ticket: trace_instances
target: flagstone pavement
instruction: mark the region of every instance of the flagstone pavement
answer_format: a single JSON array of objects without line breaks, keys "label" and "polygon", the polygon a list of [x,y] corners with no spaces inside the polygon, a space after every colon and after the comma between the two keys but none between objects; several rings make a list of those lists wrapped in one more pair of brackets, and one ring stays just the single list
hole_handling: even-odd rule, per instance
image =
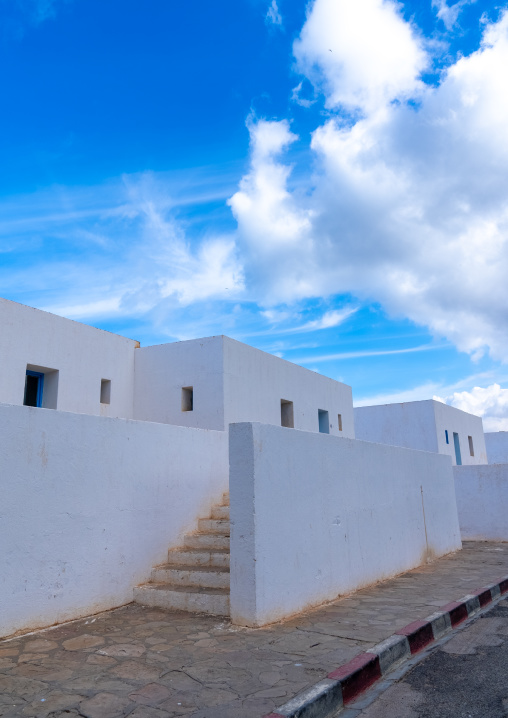
[{"label": "flagstone pavement", "polygon": [[0,717],[63,718],[173,718],[181,715],[190,718],[259,718],[333,670],[414,620],[423,619],[443,605],[508,574],[508,543],[466,543],[461,551],[289,620],[263,629],[236,628],[226,620],[215,617],[151,609],[134,604],[32,634],[0,642]]}]

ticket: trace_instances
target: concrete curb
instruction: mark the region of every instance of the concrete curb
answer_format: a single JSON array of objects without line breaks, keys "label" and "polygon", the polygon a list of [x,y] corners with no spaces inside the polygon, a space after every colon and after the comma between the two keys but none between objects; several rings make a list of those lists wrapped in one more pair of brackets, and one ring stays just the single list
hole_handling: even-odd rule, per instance
[{"label": "concrete curb", "polygon": [[447,604],[443,608],[422,621],[416,621],[401,629],[387,639],[328,674],[327,678],[302,692],[294,698],[262,718],[331,718],[343,707],[355,700],[359,695],[392,669],[447,633],[508,591],[508,576],[496,583],[464,596],[461,600]]}]

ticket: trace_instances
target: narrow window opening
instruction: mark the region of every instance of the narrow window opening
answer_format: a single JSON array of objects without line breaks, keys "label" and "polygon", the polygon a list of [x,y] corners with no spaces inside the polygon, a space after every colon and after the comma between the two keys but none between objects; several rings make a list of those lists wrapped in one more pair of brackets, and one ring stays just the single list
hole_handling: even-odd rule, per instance
[{"label": "narrow window opening", "polygon": [[449,439],[448,430],[445,430],[445,434],[446,444],[449,444]]},{"label": "narrow window opening", "polygon": [[471,436],[468,436],[468,440],[469,446],[470,456],[474,457],[474,453],[473,440]]},{"label": "narrow window opening", "polygon": [[103,379],[101,380],[100,399],[100,404],[110,404],[111,396],[111,380]]},{"label": "narrow window opening", "polygon": [[457,466],[463,465],[462,464],[460,446],[459,437],[458,433],[453,432],[453,436],[455,453]]},{"label": "narrow window opening", "polygon": [[43,391],[44,375],[43,373],[27,370],[26,373],[24,397],[24,405],[34,407],[42,407]]},{"label": "narrow window opening", "polygon": [[342,432],[343,429],[342,424],[342,415],[340,414],[338,414],[338,430]]},{"label": "narrow window opening", "polygon": [[321,433],[325,433],[329,434],[330,427],[329,424],[329,415],[328,411],[319,409],[318,411],[319,431]]},{"label": "narrow window opening", "polygon": [[193,411],[193,387],[182,387],[181,408],[183,412]]},{"label": "narrow window opening", "polygon": [[293,402],[287,400],[281,399],[281,426],[288,428],[294,428],[294,413]]}]

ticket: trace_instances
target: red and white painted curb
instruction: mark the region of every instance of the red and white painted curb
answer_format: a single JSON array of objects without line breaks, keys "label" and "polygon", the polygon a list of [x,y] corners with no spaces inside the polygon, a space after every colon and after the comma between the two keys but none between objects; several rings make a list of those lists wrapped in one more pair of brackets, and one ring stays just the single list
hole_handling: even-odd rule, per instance
[{"label": "red and white painted curb", "polygon": [[343,707],[351,703],[362,693],[397,665],[422,650],[508,591],[508,576],[497,583],[480,589],[464,597],[460,601],[450,603],[424,620],[411,623],[368,651],[357,656],[349,662],[328,674],[327,678],[302,692],[285,704],[262,718],[331,718]]}]

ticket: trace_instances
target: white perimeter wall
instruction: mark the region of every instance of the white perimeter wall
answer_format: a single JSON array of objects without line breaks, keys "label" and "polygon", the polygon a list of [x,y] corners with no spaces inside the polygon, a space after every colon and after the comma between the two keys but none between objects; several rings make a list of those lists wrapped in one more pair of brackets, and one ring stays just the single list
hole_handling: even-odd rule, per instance
[{"label": "white perimeter wall", "polygon": [[19,630],[45,626],[131,602],[133,586],[148,579],[152,566],[165,560],[168,548],[179,544],[184,533],[197,528],[196,523],[228,487],[227,435],[223,432],[207,431],[142,422],[95,417],[34,408],[0,405],[0,475],[1,479],[0,530],[2,569],[0,576],[0,637]]},{"label": "white perimeter wall", "polygon": [[[250,421],[281,426],[281,399],[293,402],[294,418],[294,429],[315,432],[319,432],[318,409],[329,411],[329,434],[350,437],[355,437],[352,395],[351,387],[262,351],[224,336],[224,370],[225,416],[226,424]],[[342,433],[338,427],[338,414],[342,415]]]},{"label": "white perimeter wall", "polygon": [[504,431],[499,432],[485,433],[485,439],[488,461],[489,464],[493,464],[508,463],[508,432]]},{"label": "white perimeter wall", "polygon": [[438,447],[435,426],[435,416],[433,406],[434,401],[422,401],[418,402],[412,402],[360,407],[354,408],[355,430],[356,438],[367,441],[433,452],[438,452]]},{"label": "white perimeter wall", "polygon": [[[37,370],[51,369],[59,371],[56,408],[65,411],[109,416],[132,417],[133,404],[134,355],[138,342],[39,310],[0,298],[0,354],[1,360],[0,383],[0,403],[23,405],[27,364]],[[100,404],[101,379],[111,380],[111,404]],[[46,390],[49,383],[45,380]]]},{"label": "white perimeter wall", "polygon": [[420,565],[430,557],[443,555],[461,547],[451,460],[441,455],[258,424],[237,424],[230,427],[231,579],[231,608],[234,622],[251,626],[266,624]]},{"label": "white perimeter wall", "polygon": [[[135,360],[134,417],[136,419],[224,431],[223,360],[223,336],[204,338],[142,348],[137,350]],[[182,387],[193,387],[194,406],[193,411],[182,412]]]},{"label": "white perimeter wall", "polygon": [[508,464],[494,464],[492,465],[464,466],[454,467],[455,485],[461,533],[463,540],[475,540],[508,541]]}]

